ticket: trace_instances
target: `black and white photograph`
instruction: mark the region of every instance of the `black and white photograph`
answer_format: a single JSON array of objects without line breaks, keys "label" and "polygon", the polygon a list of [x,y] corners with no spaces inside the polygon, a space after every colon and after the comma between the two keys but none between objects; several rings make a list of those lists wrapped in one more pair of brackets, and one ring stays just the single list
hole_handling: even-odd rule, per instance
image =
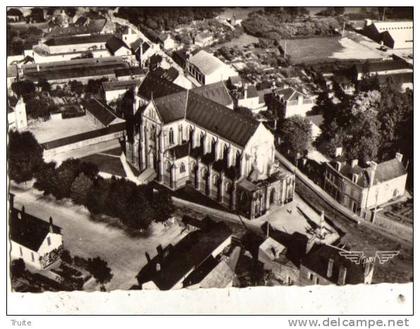
[{"label": "black and white photograph", "polygon": [[[321,314],[375,314],[383,302],[386,315],[414,314],[414,228],[414,6],[402,6],[395,0],[392,6],[284,6],[273,2],[271,6],[215,6],[209,1],[196,6],[156,7],[146,2],[123,7],[117,0],[104,6],[76,6],[10,5],[4,7],[6,83],[5,184],[7,309],[30,315],[38,313],[22,306],[32,297],[41,311],[43,297],[72,299],[53,306],[42,314],[103,314],[104,303],[93,300],[105,296],[109,304],[116,293],[131,297],[125,303],[157,294],[155,314],[178,314],[157,305],[168,296],[173,302],[201,296],[209,306],[190,300],[188,309],[179,309],[181,314],[218,314],[232,294],[246,294],[256,313],[265,313],[252,291],[295,303],[286,307],[274,302],[267,311],[271,314],[309,314],[296,303],[319,295],[314,299],[332,306]],[[249,314],[240,304],[225,309],[228,314]],[[89,298],[83,305],[66,310],[78,297]],[[409,327],[385,318],[386,327]],[[143,315],[134,308],[112,312]],[[209,294],[221,294],[215,309]]]}]

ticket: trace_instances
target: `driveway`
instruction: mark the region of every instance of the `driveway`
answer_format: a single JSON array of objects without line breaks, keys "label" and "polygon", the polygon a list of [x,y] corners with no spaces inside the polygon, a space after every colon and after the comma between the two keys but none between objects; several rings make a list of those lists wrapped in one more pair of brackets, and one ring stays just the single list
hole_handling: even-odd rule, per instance
[{"label": "driveway", "polygon": [[150,234],[146,236],[138,236],[134,237],[127,235],[125,231],[120,228],[110,224],[94,221],[85,207],[73,205],[70,201],[56,201],[52,198],[43,196],[41,192],[34,189],[21,190],[11,186],[11,192],[15,194],[15,207],[20,208],[24,205],[26,212],[48,221],[49,216],[53,217],[54,223],[62,227],[64,245],[73,256],[77,255],[86,258],[98,256],[106,260],[114,275],[112,281],[106,285],[108,290],[121,289],[129,289],[132,285],[137,283],[135,277],[138,272],[147,262],[145,252],[149,253],[152,258],[156,253],[156,247],[161,243],[163,247],[170,243],[175,244],[187,233],[181,233],[181,228],[176,224],[166,228],[161,224],[152,224]]}]

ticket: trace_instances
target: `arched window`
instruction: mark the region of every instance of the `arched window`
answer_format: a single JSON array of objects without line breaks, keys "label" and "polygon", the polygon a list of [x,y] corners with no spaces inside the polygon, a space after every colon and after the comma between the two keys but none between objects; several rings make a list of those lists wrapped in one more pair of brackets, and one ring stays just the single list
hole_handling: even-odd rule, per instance
[{"label": "arched window", "polygon": [[212,180],[214,185],[217,185],[218,181],[218,175],[213,175],[213,176]]},{"label": "arched window", "polygon": [[174,144],[174,133],[172,128],[170,128],[169,131],[169,142],[170,144]]},{"label": "arched window", "polygon": [[184,173],[186,171],[185,166],[186,165],[182,162],[181,161],[180,168],[180,173]]},{"label": "arched window", "polygon": [[201,173],[202,178],[205,179],[207,178],[207,172],[206,168],[202,168]]},{"label": "arched window", "polygon": [[171,169],[171,163],[168,161],[166,164],[166,169],[169,173]]},{"label": "arched window", "polygon": [[227,182],[226,181],[225,187],[225,191],[228,193],[232,192],[231,191],[231,183]]}]

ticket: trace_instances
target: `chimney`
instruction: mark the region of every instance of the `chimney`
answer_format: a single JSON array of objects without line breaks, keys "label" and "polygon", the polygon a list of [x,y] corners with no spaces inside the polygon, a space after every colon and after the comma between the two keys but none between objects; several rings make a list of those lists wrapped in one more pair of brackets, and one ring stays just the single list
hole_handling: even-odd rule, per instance
[{"label": "chimney", "polygon": [[40,66],[41,65],[37,64],[36,65],[37,72],[41,71],[40,70]]},{"label": "chimney", "polygon": [[248,83],[245,83],[244,86],[244,99],[247,99],[248,97]]},{"label": "chimney", "polygon": [[53,226],[53,220],[51,216],[49,218],[49,231],[50,233],[54,233]]},{"label": "chimney", "polygon": [[150,255],[146,252],[145,251],[145,255],[148,263],[152,260],[151,259]]},{"label": "chimney", "polygon": [[402,162],[403,156],[401,153],[397,152],[395,156],[396,159],[400,162]]},{"label": "chimney", "polygon": [[340,266],[338,276],[337,284],[340,285],[345,285],[346,281],[347,270],[344,266]]},{"label": "chimney", "polygon": [[358,159],[353,159],[351,162],[351,167],[353,168],[357,166],[358,164]]},{"label": "chimney", "polygon": [[374,184],[374,180],[376,171],[378,164],[376,162],[372,161],[370,163],[371,172],[370,179],[370,186],[372,187]]},{"label": "chimney", "polygon": [[333,273],[334,260],[331,257],[328,262],[327,274],[327,278],[331,278]]}]

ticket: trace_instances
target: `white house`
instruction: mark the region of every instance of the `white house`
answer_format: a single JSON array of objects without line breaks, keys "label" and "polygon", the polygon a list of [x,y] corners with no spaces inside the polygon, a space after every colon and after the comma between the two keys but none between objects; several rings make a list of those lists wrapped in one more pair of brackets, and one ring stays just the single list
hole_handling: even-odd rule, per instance
[{"label": "white house", "polygon": [[231,77],[239,75],[238,72],[228,65],[224,63],[219,59],[211,54],[201,49],[199,52],[189,58],[186,65],[187,70],[191,76],[195,78],[200,84],[210,84],[215,82],[228,80]]},{"label": "white house", "polygon": [[20,98],[14,107],[12,107],[8,106],[8,128],[11,129],[15,129],[19,131],[23,130],[27,128],[27,121],[26,106],[22,98]]},{"label": "white house", "polygon": [[378,21],[366,20],[364,30],[364,34],[373,40],[394,49],[403,48],[413,48],[413,21]]},{"label": "white house", "polygon": [[105,99],[108,104],[113,101],[121,97],[131,88],[137,88],[141,83],[142,79],[136,79],[132,80],[122,80],[106,81],[102,83],[102,85],[104,96]]},{"label": "white house", "polygon": [[315,103],[314,99],[291,87],[286,87],[284,88],[278,89],[274,91],[275,96],[280,103],[283,104],[284,118],[287,118],[296,115],[305,116],[307,112],[311,111]]},{"label": "white house", "polygon": [[[13,208],[11,200],[10,207],[9,227],[11,247],[11,259],[23,259],[26,264],[39,270],[44,269],[56,261],[63,247],[61,228],[53,224],[51,216],[48,222],[33,216],[25,213],[24,207],[20,210]],[[12,193],[9,198],[14,199]]]}]

